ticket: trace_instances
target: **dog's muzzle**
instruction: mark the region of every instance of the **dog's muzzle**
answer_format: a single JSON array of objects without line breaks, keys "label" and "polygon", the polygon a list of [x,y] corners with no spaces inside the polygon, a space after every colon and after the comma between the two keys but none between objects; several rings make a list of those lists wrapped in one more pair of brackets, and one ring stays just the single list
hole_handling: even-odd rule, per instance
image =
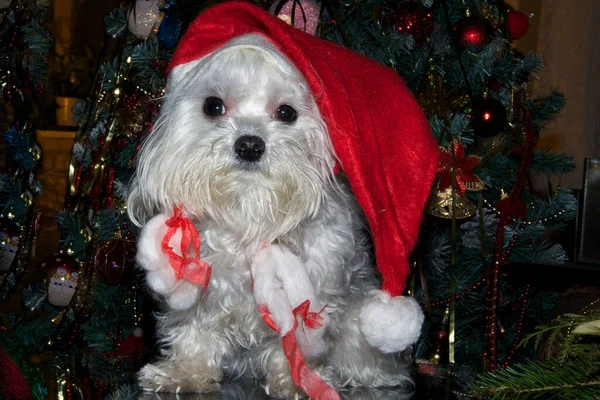
[{"label": "dog's muzzle", "polygon": [[234,149],[237,156],[240,160],[252,163],[259,161],[265,151],[266,146],[264,140],[257,136],[243,135],[236,140],[234,144]]}]

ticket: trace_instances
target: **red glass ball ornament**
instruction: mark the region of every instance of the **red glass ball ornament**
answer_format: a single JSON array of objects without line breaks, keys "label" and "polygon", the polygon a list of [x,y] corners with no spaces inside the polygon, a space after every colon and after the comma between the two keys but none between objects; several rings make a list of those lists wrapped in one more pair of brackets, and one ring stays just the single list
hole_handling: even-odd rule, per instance
[{"label": "red glass ball ornament", "polygon": [[413,2],[404,2],[397,5],[392,11],[389,17],[390,25],[400,33],[410,34],[414,39],[417,45],[425,43],[427,38],[434,28],[433,16],[432,11],[428,8],[424,8],[420,11],[420,4]]},{"label": "red glass ball ornament", "polygon": [[495,136],[503,131],[507,118],[507,114],[506,109],[502,103],[498,100],[493,98],[486,98],[474,101],[473,109],[471,117],[471,125],[475,133],[479,137],[486,138]]},{"label": "red glass ball ornament", "polygon": [[19,248],[20,234],[20,230],[15,221],[7,218],[0,218],[0,271],[4,271],[9,270],[14,261]]},{"label": "red glass ball ornament", "polygon": [[94,257],[93,264],[97,275],[102,282],[109,285],[124,284],[129,282],[133,278],[135,269],[135,247],[133,243],[120,239],[114,239],[110,241],[102,243],[99,247]]},{"label": "red glass ball ornament", "polygon": [[457,23],[454,28],[454,32],[457,43],[464,48],[471,46],[479,47],[489,42],[493,28],[489,21],[478,17],[466,17]]},{"label": "red glass ball ornament", "polygon": [[529,26],[529,20],[527,16],[523,13],[517,10],[510,10],[507,14],[507,22],[509,34],[511,40],[516,40],[521,38],[527,33]]}]

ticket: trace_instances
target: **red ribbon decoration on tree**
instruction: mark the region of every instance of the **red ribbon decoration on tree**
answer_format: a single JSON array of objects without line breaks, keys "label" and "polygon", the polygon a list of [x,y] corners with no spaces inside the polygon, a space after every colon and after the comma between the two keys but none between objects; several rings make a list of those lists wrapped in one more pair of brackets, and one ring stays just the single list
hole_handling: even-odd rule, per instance
[{"label": "red ribbon decoration on tree", "polygon": [[533,157],[533,150],[535,143],[535,131],[531,115],[525,106],[521,105],[525,122],[524,130],[525,134],[525,144],[521,164],[516,179],[509,196],[499,201],[496,207],[500,214],[498,222],[493,255],[493,264],[487,275],[487,304],[484,341],[485,363],[485,368],[492,373],[498,368],[497,355],[497,313],[499,290],[499,272],[504,240],[505,227],[511,218],[517,218],[526,215],[525,203],[519,197],[527,179]]},{"label": "red ribbon decoration on tree", "polygon": [[[182,216],[181,208],[176,207],[174,210],[174,215],[165,222],[169,229],[163,238],[161,245],[162,250],[169,258],[170,264],[174,271],[178,281],[184,279],[202,287],[205,293],[209,283],[212,269],[210,265],[200,259],[200,238],[195,226],[191,220]],[[168,244],[179,228],[182,233],[180,248],[181,256]]]},{"label": "red ribbon decoration on tree", "polygon": [[[308,328],[315,329],[322,326],[320,313],[324,310],[322,310],[317,313],[309,311],[310,301],[308,299],[292,310],[292,313],[296,319],[293,328],[282,337],[283,350],[291,369],[292,378],[296,385],[303,389],[310,398],[316,400],[340,400],[338,393],[330,386],[325,383],[322,378],[308,368],[299,348],[296,338],[294,334],[298,326],[297,316],[300,316]],[[269,311],[265,306],[259,306],[258,309],[263,319],[268,326],[276,332],[280,333],[276,324],[273,320]]]}]

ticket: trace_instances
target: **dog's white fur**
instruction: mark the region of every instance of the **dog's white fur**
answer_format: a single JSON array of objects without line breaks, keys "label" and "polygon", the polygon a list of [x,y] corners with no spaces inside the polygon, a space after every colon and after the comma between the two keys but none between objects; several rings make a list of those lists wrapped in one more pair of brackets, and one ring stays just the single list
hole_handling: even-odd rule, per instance
[{"label": "dog's white fur", "polygon": [[[137,169],[129,191],[128,210],[132,219],[143,227],[138,244],[137,263],[147,271],[147,285],[165,300],[168,309],[157,317],[164,359],[143,368],[139,375],[141,387],[148,390],[180,392],[204,392],[216,390],[224,376],[250,375],[266,381],[266,391],[276,397],[292,397],[301,392],[292,381],[279,335],[265,325],[257,309],[257,302],[268,306],[283,334],[295,323],[290,310],[306,298],[311,298],[311,311],[317,311],[325,304],[323,328],[312,331],[300,326],[296,335],[309,366],[333,386],[407,386],[410,382],[406,362],[398,352],[417,340],[423,317],[414,299],[388,297],[379,288],[363,216],[342,176],[333,175],[335,157],[327,131],[304,77],[264,39],[250,35],[235,40],[208,56],[178,67],[171,73],[160,116],[139,154]],[[212,266],[212,275],[207,292],[185,280],[177,281],[160,244],[167,229],[165,222],[174,206],[182,205],[184,214],[194,220],[201,237],[201,258]],[[233,145],[240,135],[259,135],[266,144],[266,151],[258,163],[250,164],[237,160]],[[204,100],[211,95],[225,100],[226,112],[222,117],[207,117],[203,112]],[[289,124],[273,118],[281,104],[291,105],[299,113],[296,122]],[[406,315],[400,324],[395,318],[394,302],[402,301]],[[380,304],[392,309],[388,315],[380,314]],[[175,249],[180,236],[171,241]],[[392,343],[400,336],[402,343]]]}]

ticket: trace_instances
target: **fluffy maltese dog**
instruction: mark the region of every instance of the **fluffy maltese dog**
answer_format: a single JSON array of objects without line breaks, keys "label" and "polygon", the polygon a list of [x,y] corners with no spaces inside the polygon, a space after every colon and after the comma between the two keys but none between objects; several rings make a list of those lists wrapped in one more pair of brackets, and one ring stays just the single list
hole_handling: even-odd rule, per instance
[{"label": "fluffy maltese dog", "polygon": [[[158,315],[158,333],[162,347],[162,359],[143,368],[138,376],[144,390],[172,392],[208,392],[218,390],[223,378],[249,376],[265,381],[265,391],[272,396],[286,398],[306,395],[293,379],[293,372],[282,345],[282,335],[292,332],[306,366],[333,387],[351,386],[372,387],[410,385],[407,362],[397,350],[407,348],[417,338],[424,317],[414,299],[403,298],[408,323],[399,328],[408,332],[406,341],[392,346],[372,332],[365,337],[366,323],[360,313],[385,296],[375,268],[368,230],[361,211],[342,174],[333,174],[336,158],[325,124],[303,74],[266,40],[254,34],[233,40],[224,47],[185,67],[184,71],[169,81],[159,118],[140,151],[136,172],[129,191],[128,210],[132,219],[142,227],[138,245],[137,263],[146,271],[147,285],[165,302],[163,312]],[[175,206],[181,206],[183,215],[193,221],[201,239],[200,259],[213,267],[207,288],[177,277],[161,247]],[[312,326],[296,315],[295,309],[308,299],[308,312],[319,321]],[[179,232],[170,239],[169,246],[178,250],[183,236]]]}]

